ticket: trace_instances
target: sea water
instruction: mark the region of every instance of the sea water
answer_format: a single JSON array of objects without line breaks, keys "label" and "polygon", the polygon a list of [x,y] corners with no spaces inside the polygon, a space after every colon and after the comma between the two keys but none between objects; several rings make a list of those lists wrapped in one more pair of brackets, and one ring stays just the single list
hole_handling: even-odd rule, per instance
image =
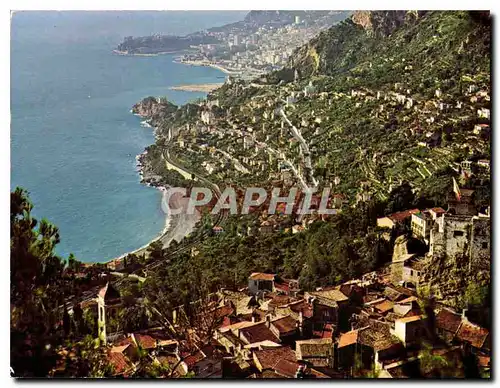
[{"label": "sea water", "polygon": [[104,261],[142,246],[159,234],[165,225],[165,214],[161,208],[161,191],[140,184],[135,157],[154,141],[153,129],[141,125],[141,119],[129,113],[132,105],[147,96],[165,96],[180,105],[205,94],[168,90],[174,85],[222,82],[223,73],[207,67],[194,67],[173,63],[174,55],[150,57],[131,57],[112,54],[112,50],[126,35],[139,36],[157,33],[184,34],[206,28],[240,20],[244,17],[245,12],[22,12],[13,14],[11,29],[11,189],[20,186],[27,189],[34,204],[34,217],[46,218],[60,228],[61,241],[56,252],[65,257],[72,251],[81,261]]}]

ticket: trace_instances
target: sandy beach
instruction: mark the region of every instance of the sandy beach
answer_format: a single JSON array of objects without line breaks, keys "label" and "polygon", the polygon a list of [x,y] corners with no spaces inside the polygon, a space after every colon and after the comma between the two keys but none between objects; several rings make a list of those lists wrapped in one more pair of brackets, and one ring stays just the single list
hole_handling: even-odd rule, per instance
[{"label": "sandy beach", "polygon": [[182,91],[195,92],[200,92],[209,93],[223,85],[223,83],[216,83],[212,84],[193,84],[187,85],[173,86],[168,89],[172,90]]}]

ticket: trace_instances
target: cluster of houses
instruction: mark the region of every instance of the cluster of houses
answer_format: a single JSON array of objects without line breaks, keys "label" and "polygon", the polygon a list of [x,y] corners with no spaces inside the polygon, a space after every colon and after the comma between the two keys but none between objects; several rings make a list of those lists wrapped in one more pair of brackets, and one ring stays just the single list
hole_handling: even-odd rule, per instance
[{"label": "cluster of houses", "polygon": [[[419,285],[424,274],[424,263],[431,261],[437,256],[444,257],[452,261],[458,257],[466,259],[470,269],[489,271],[491,254],[491,222],[489,206],[484,213],[477,213],[473,199],[475,191],[457,188],[457,193],[448,197],[448,210],[438,207],[421,210],[416,208],[394,213],[377,220],[377,227],[392,229],[404,224],[410,227],[412,236],[424,242],[427,246],[428,252],[424,254],[408,253],[406,248],[394,254],[392,263],[393,281],[415,288]],[[390,239],[390,234],[385,232],[384,237]]]},{"label": "cluster of houses", "polygon": [[[488,330],[468,320],[465,313],[458,313],[444,306],[436,305],[429,309],[415,291],[393,282],[391,274],[387,272],[365,274],[362,278],[331,287],[319,288],[315,291],[303,292],[299,289],[298,281],[267,273],[252,273],[248,279],[248,286],[239,290],[222,290],[213,296],[203,315],[212,319],[210,335],[196,344],[196,327],[192,327],[194,347],[187,353],[182,343],[187,340],[173,337],[160,327],[118,336],[107,336],[108,361],[114,368],[115,376],[133,376],[145,361],[162,368],[169,377],[180,377],[190,374],[198,378],[344,378],[359,377],[374,370],[380,378],[426,377],[420,365],[424,343],[431,345],[431,353],[443,357],[453,364],[454,373],[464,373],[457,362],[465,355],[473,355],[479,369],[486,371],[490,366],[491,337]],[[113,310],[106,307],[108,300],[112,307],[116,293],[109,284],[99,294],[100,321]],[[172,326],[180,325],[182,306],[172,313]]]},{"label": "cluster of houses", "polygon": [[[122,303],[119,291],[110,283],[99,290],[96,302],[82,308],[97,308],[98,334],[116,376],[134,376],[147,363],[158,366],[165,377],[181,377],[189,374],[201,378],[351,378],[370,374],[385,378],[426,377],[429,372],[424,363],[423,349],[430,349],[431,353],[447,360],[450,369],[445,372],[460,376],[464,357],[474,360],[479,371],[489,372],[491,339],[489,330],[469,320],[465,311],[455,312],[447,305],[423,297],[416,291],[425,275],[426,265],[438,256],[467,258],[470,268],[489,271],[491,256],[489,211],[477,214],[473,202],[474,191],[456,188],[456,194],[450,197],[447,211],[441,208],[413,209],[391,214],[378,220],[378,226],[390,229],[407,222],[414,237],[428,244],[428,253],[423,255],[412,253],[402,245],[395,246],[392,262],[385,269],[339,285],[303,292],[297,280],[283,278],[276,274],[250,273],[246,287],[238,289],[223,289],[212,295],[199,314],[210,322],[209,327],[189,326],[190,338],[174,335],[176,328],[186,324],[184,306],[174,309],[168,316],[170,328],[163,326],[132,333],[107,333],[109,319],[117,319]],[[477,263],[487,263],[484,269]],[[214,233],[224,233],[221,228]]]}]

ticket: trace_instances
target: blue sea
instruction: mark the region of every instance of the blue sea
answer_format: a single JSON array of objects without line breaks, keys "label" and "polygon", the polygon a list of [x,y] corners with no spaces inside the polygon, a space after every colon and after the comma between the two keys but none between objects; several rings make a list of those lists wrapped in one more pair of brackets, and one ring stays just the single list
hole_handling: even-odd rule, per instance
[{"label": "blue sea", "polygon": [[129,112],[133,104],[147,96],[165,96],[178,105],[203,96],[204,94],[168,90],[169,86],[196,83],[222,82],[223,73],[210,68],[187,66],[173,63],[173,55],[150,57],[127,57],[112,54],[112,50],[126,35],[139,36],[157,33],[182,34],[241,20],[246,12],[137,12],[18,12],[13,15],[11,27],[11,189],[21,186],[27,189],[34,204],[34,217],[47,219],[59,227],[61,240],[56,252],[65,257],[71,252],[84,262],[107,260],[142,246],[158,235],[165,226],[165,215],[160,208],[161,194],[158,190],[140,184],[135,157],[154,141],[152,129],[140,127],[140,119]]}]

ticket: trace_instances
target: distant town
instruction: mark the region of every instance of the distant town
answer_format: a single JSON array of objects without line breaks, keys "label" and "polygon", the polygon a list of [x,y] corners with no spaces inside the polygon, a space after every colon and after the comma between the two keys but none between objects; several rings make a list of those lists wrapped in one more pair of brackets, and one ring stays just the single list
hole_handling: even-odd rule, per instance
[{"label": "distant town", "polygon": [[186,37],[176,37],[157,35],[149,37],[135,38],[129,37],[117,48],[116,53],[136,55],[151,55],[181,51],[189,51],[177,58],[178,62],[191,65],[202,66],[211,66],[235,77],[252,78],[268,72],[282,68],[295,49],[306,43],[320,32],[327,29],[347,16],[350,12],[342,11],[251,11],[244,21],[196,33]]}]

